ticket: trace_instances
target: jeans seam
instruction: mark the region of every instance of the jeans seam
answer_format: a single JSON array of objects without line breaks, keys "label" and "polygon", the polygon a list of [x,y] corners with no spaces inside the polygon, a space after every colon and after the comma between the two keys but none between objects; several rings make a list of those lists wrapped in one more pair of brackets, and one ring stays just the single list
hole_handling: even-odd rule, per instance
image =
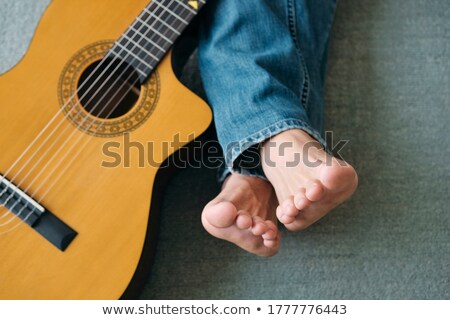
[{"label": "jeans seam", "polygon": [[309,75],[305,60],[304,59],[299,42],[297,32],[297,24],[296,17],[295,0],[287,0],[288,4],[288,24],[290,33],[296,48],[297,53],[301,64],[304,71],[304,82],[302,86],[299,91],[299,95],[301,100],[302,105],[307,111],[308,105],[310,86]]},{"label": "jeans seam", "polygon": [[296,21],[295,14],[294,1],[296,0],[287,0],[288,4],[287,6],[288,10],[288,20],[289,30],[293,39],[296,48],[299,53],[300,49],[299,51],[299,45],[298,38],[296,30]]}]

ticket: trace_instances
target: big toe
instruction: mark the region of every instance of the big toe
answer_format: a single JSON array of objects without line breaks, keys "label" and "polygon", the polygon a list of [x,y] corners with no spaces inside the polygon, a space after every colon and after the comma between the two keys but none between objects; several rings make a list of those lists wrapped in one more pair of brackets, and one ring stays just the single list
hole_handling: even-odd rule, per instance
[{"label": "big toe", "polygon": [[[206,219],[208,223],[215,227],[220,228],[225,228],[229,227],[235,223],[238,213],[236,207],[230,202],[220,202],[213,204],[208,204],[205,208],[202,215],[204,219]],[[246,227],[245,226],[246,222],[240,219],[239,223],[242,228]]]}]

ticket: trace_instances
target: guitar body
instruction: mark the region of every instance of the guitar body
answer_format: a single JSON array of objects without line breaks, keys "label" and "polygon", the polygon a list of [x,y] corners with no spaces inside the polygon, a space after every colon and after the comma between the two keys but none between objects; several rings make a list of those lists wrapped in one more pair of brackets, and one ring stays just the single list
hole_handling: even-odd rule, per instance
[{"label": "guitar body", "polygon": [[[128,118],[139,105],[152,104],[151,110],[129,134],[129,140],[143,145],[147,149],[151,141],[152,163],[141,168],[136,148],[130,152],[129,168],[121,164],[112,168],[106,168],[101,163],[112,160],[104,155],[104,144],[110,142],[123,144],[124,137],[121,133],[106,135],[90,134],[67,119],[61,109],[61,95],[66,95],[71,77],[77,77],[77,71],[71,75],[70,63],[75,63],[81,69],[86,67],[83,59],[89,59],[87,52],[101,51],[101,45],[117,39],[147,4],[149,0],[78,0],[74,1],[54,0],[47,9],[37,29],[28,51],[18,65],[0,77],[0,173],[5,174],[57,113],[57,118],[46,132],[8,174],[9,179],[16,176],[15,181],[23,181],[20,186],[36,199],[42,199],[41,204],[76,231],[77,235],[64,251],[58,249],[25,223],[4,208],[0,208],[0,299],[118,299],[123,295],[135,274],[142,255],[145,240],[148,235],[148,223],[154,213],[150,212],[154,181],[160,165],[169,156],[166,146],[178,133],[180,142],[175,146],[175,150],[205,131],[211,121],[211,111],[205,103],[182,85],[173,73],[170,52],[159,65],[152,82],[143,85],[136,106],[118,120]],[[51,144],[55,141],[70,141],[59,150]],[[38,155],[27,165],[27,158],[35,152],[43,156],[41,162]],[[43,138],[55,129],[55,137],[47,141]],[[70,147],[75,143],[79,143],[73,151]],[[49,154],[44,154],[45,149],[52,150]],[[41,144],[45,145],[41,150],[36,147]],[[64,122],[59,129],[55,124]],[[65,79],[64,70],[69,74]]]}]

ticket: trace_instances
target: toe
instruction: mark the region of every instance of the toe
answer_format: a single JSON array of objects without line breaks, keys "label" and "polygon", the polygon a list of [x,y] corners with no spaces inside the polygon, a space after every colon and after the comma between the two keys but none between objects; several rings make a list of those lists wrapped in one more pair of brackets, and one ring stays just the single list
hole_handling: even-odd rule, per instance
[{"label": "toe", "polygon": [[264,246],[268,248],[273,249],[277,248],[279,244],[279,241],[277,240],[264,240]]},{"label": "toe", "polygon": [[299,212],[294,203],[294,197],[291,195],[281,204],[277,210],[277,216],[280,222],[284,224],[288,224],[293,222],[298,214]]},{"label": "toe", "polygon": [[295,216],[298,214],[298,210],[295,205],[294,202],[294,196],[291,195],[284,201],[283,202],[281,205],[283,215],[294,216]]},{"label": "toe", "polygon": [[273,230],[270,229],[266,231],[262,236],[264,240],[272,240],[276,239],[277,233]]},{"label": "toe", "polygon": [[291,210],[287,210],[286,212],[285,206],[290,207],[289,203],[284,205],[281,205],[277,207],[276,211],[276,215],[279,221],[284,224],[292,223],[295,219],[295,218],[298,213],[298,211],[294,206],[295,210],[296,211]]},{"label": "toe", "polygon": [[266,224],[268,228],[268,231],[262,235],[264,246],[271,249],[278,248],[280,242],[279,239],[279,232],[277,226],[272,221],[268,220],[266,220]]},{"label": "toe", "polygon": [[[272,211],[275,207],[276,199],[272,186],[267,182],[260,179],[247,177],[236,174],[229,177],[223,187],[221,193],[204,208],[201,219],[203,225],[207,232],[216,237],[233,243],[245,250],[260,256],[272,256],[277,253],[280,242],[280,236],[276,225],[272,221],[264,219],[275,218]],[[249,210],[242,210],[247,207]]]},{"label": "toe", "polygon": [[203,214],[204,218],[213,226],[219,228],[225,228],[231,226],[236,221],[237,215],[237,210],[235,206],[230,202],[222,202],[214,204],[208,205],[204,208]]},{"label": "toe", "polygon": [[308,207],[311,203],[305,194],[306,190],[304,188],[300,188],[300,189],[294,196],[294,204],[298,211],[299,210],[303,210]]},{"label": "toe", "polygon": [[282,215],[278,218],[280,222],[286,225],[287,224],[289,224],[295,221],[296,217],[294,216],[284,215]]},{"label": "toe", "polygon": [[281,206],[277,206],[276,211],[276,215],[279,221],[280,220],[283,218],[284,214],[283,209],[282,210]]},{"label": "toe", "polygon": [[268,220],[266,220],[265,223],[268,229],[267,230],[262,236],[264,240],[274,240],[277,238],[279,231],[278,233],[278,229],[276,226],[272,221]]},{"label": "toe", "polygon": [[262,236],[268,229],[268,227],[266,223],[262,218],[256,216],[254,217],[253,218],[253,227],[251,228],[251,232],[256,236]]},{"label": "toe", "polygon": [[318,181],[316,181],[311,184],[311,187],[308,188],[305,193],[306,198],[311,201],[314,202],[318,201],[323,198],[323,197],[325,193],[325,189],[322,184]]},{"label": "toe", "polygon": [[239,213],[236,219],[236,225],[239,229],[243,230],[251,228],[252,224],[252,220],[251,216],[243,212],[239,212]]},{"label": "toe", "polygon": [[278,228],[276,224],[272,221],[270,220],[266,220],[266,224],[269,229],[277,233],[278,235]]},{"label": "toe", "polygon": [[284,224],[285,225],[293,223],[296,219],[295,217],[285,216],[281,219],[280,218],[280,222]]}]

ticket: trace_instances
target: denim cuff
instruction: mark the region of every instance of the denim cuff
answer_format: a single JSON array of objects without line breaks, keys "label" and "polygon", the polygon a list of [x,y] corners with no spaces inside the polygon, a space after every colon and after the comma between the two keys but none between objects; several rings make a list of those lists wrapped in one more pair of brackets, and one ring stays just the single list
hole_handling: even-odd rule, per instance
[{"label": "denim cuff", "polygon": [[[259,177],[259,178],[267,180],[262,168],[261,160],[259,156],[259,148],[262,143],[272,137],[280,133],[290,129],[300,129],[306,132],[313,138],[318,141],[325,151],[330,152],[326,142],[318,131],[314,129],[307,123],[301,120],[295,119],[285,119],[275,123],[256,132],[231,145],[227,146],[225,156],[224,166],[218,171],[218,178],[219,182],[223,182],[230,173],[238,173],[243,175]],[[244,161],[245,165],[242,164]]]}]

